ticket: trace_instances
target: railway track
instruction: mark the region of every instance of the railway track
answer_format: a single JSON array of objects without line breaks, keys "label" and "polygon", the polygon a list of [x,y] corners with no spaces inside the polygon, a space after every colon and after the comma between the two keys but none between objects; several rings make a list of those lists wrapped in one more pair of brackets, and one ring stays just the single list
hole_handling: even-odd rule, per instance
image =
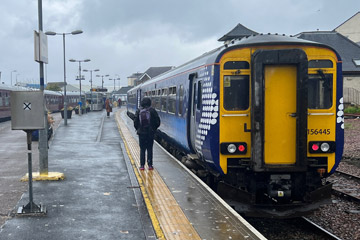
[{"label": "railway track", "polygon": [[342,240],[340,238],[309,219],[305,217],[298,217],[300,218],[288,219],[274,219],[252,218],[247,218],[245,219],[268,239],[271,240],[294,239],[292,240],[303,239],[329,240]]},{"label": "railway track", "polygon": [[360,178],[357,176],[338,170],[337,169],[335,176],[330,179],[331,182],[333,182],[333,194],[342,197],[344,197],[355,202],[360,203]]},{"label": "railway track", "polygon": [[325,237],[327,239],[332,240],[332,239],[336,240],[340,240],[342,239],[338,237],[333,234],[320,226],[309,219],[305,217],[301,217],[300,219],[302,219],[304,225],[308,225],[308,226],[316,231],[321,235]]}]

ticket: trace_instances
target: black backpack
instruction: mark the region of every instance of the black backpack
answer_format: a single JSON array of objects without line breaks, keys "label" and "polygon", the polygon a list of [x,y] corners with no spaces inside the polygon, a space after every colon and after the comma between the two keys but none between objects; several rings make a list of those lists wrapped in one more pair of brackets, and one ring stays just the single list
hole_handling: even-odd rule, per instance
[{"label": "black backpack", "polygon": [[139,114],[140,126],[145,129],[150,127],[150,123],[151,115],[149,109],[150,108],[145,108],[141,109]]}]

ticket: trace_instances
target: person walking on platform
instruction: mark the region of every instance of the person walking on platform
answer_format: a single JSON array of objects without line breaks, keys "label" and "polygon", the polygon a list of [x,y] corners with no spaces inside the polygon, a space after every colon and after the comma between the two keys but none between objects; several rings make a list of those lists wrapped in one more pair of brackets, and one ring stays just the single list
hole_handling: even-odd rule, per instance
[{"label": "person walking on platform", "polygon": [[120,98],[118,100],[118,107],[121,108],[122,102]]},{"label": "person walking on platform", "polygon": [[154,137],[155,133],[161,122],[158,114],[155,109],[151,108],[151,98],[144,97],[140,104],[141,107],[136,111],[134,121],[134,126],[139,136],[140,154],[140,170],[144,170],[145,162],[145,153],[147,150],[147,162],[149,170],[153,170],[153,147]]},{"label": "person walking on platform", "polygon": [[112,112],[112,105],[109,99],[107,98],[105,102],[105,108],[107,113],[107,117],[110,117],[110,112]]}]

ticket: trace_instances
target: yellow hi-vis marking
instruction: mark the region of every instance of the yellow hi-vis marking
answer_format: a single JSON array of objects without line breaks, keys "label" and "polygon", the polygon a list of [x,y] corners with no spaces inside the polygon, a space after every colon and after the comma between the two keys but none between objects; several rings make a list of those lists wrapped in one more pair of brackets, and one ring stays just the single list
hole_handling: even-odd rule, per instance
[{"label": "yellow hi-vis marking", "polygon": [[116,118],[119,130],[120,133],[124,141],[127,153],[129,157],[142,192],[156,235],[158,239],[187,239],[192,240],[201,239],[198,234],[185,215],[168,188],[156,170],[150,171],[138,171],[139,163],[139,156],[140,150],[138,144],[131,134],[126,126],[120,117],[120,110],[116,114]]}]

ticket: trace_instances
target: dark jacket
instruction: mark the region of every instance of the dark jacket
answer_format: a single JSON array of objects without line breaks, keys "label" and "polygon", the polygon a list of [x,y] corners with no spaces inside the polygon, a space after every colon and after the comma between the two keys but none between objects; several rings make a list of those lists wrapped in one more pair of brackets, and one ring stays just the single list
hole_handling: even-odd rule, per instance
[{"label": "dark jacket", "polygon": [[142,128],[140,124],[139,114],[141,109],[137,109],[134,120],[134,126],[137,131],[138,136],[139,135],[143,135],[147,134],[154,135],[158,127],[160,126],[161,122],[158,114],[155,109],[154,110],[151,106],[149,109],[150,115],[150,128],[146,129]]}]

